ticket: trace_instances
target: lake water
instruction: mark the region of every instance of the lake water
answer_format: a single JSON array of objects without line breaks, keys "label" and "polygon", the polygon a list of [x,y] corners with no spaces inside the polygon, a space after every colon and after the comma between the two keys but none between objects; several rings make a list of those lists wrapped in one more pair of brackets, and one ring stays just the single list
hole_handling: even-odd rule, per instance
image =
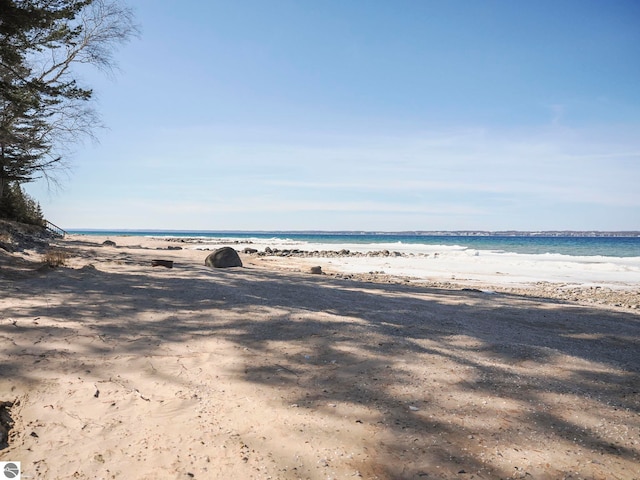
[{"label": "lake water", "polygon": [[303,250],[313,250],[313,244],[337,245],[349,244],[373,247],[377,245],[385,245],[385,249],[392,245],[425,245],[455,247],[498,252],[528,254],[558,254],[574,256],[640,257],[640,235],[632,236],[597,236],[515,235],[443,235],[402,233],[348,232],[244,232],[222,231],[174,231],[152,230],[73,230],[68,233],[117,236],[119,235],[211,239],[234,239],[247,240],[256,239],[288,242]]}]

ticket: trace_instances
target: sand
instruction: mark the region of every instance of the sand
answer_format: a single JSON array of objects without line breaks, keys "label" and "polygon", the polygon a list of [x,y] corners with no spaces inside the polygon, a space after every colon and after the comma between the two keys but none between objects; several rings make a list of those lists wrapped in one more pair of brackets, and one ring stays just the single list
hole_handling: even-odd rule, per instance
[{"label": "sand", "polygon": [[[250,479],[495,479],[640,479],[640,294],[633,264],[616,276],[616,265],[606,268],[606,276],[577,274],[564,282],[521,265],[502,275],[465,271],[465,266],[440,274],[397,274],[395,259],[352,257],[284,257],[241,254],[244,268],[212,269],[203,265],[207,252],[179,242],[135,237],[111,238],[117,246],[103,246],[104,237],[70,236],[55,243],[69,255],[63,268],[39,267],[40,255],[33,251],[0,254],[0,400],[14,404],[7,410],[14,423],[0,461],[21,461],[23,478]],[[174,260],[174,268],[151,267],[152,259]],[[311,265],[321,265],[326,275],[309,275]],[[364,271],[352,266],[364,261]],[[413,260],[436,261],[433,256]]]}]

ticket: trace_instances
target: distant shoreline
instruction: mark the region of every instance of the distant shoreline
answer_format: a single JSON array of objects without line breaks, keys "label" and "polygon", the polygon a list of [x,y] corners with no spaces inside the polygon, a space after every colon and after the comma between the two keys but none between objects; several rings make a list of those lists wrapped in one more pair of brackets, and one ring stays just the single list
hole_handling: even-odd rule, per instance
[{"label": "distant shoreline", "polygon": [[210,231],[147,230],[106,231],[76,230],[69,233],[89,235],[141,237],[174,238],[179,241],[203,241],[208,243],[214,240],[227,241],[238,241],[242,243],[264,242],[281,243],[284,249],[297,248],[303,250],[329,250],[341,245],[340,249],[356,250],[366,248],[395,250],[403,246],[411,249],[415,254],[426,248],[453,248],[470,251],[499,252],[509,252],[523,254],[558,254],[574,256],[640,257],[640,233],[636,236],[624,236],[619,232],[609,232],[598,235],[585,233],[571,235],[566,232],[539,234],[532,232],[524,232],[520,234],[501,232],[482,234],[482,232],[468,232],[464,235],[459,232],[436,233],[420,232],[371,232],[269,231],[232,231],[228,230]]}]

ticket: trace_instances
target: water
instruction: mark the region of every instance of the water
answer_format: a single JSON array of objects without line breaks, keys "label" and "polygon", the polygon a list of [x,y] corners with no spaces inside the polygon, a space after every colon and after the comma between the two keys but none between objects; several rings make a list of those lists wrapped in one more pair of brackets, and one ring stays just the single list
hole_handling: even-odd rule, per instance
[{"label": "water", "polygon": [[418,234],[412,233],[338,232],[250,232],[216,231],[173,231],[151,230],[121,230],[117,231],[97,230],[76,230],[69,233],[118,236],[119,235],[194,238],[237,239],[263,239],[288,240],[297,244],[296,248],[307,249],[303,244],[346,244],[365,245],[388,244],[417,245],[438,245],[472,249],[525,254],[558,254],[574,256],[640,257],[640,234],[633,236],[594,236],[529,234],[497,235]]}]

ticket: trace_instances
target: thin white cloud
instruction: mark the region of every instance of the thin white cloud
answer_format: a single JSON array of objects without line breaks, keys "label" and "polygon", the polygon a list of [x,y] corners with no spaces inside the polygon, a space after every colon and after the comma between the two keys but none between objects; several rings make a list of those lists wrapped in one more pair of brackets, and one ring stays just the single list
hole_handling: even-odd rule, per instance
[{"label": "thin white cloud", "polygon": [[385,228],[385,221],[394,223],[395,228],[416,229],[439,218],[437,228],[513,228],[527,220],[534,229],[551,224],[569,227],[577,211],[610,210],[610,216],[599,221],[609,226],[613,218],[627,218],[628,225],[640,225],[640,218],[629,218],[624,209],[640,208],[640,192],[636,185],[640,172],[640,137],[633,128],[598,133],[560,128],[504,131],[496,132],[481,128],[412,132],[401,135],[292,134],[290,138],[256,133],[239,142],[237,138],[224,138],[217,129],[201,128],[164,133],[151,147],[147,142],[118,159],[127,166],[125,175],[105,159],[99,183],[90,190],[91,199],[93,215],[81,213],[79,205],[65,206],[67,212],[76,211],[75,226],[89,226],[97,217],[114,226],[139,227],[134,219],[124,225],[125,211],[161,227],[164,222],[183,224],[184,228],[259,228],[301,228],[319,218],[317,228]]},{"label": "thin white cloud", "polygon": [[243,147],[215,145],[205,157],[197,162],[203,180],[217,171],[233,181],[254,184],[257,188],[314,189],[339,194],[349,191],[364,193],[448,192],[454,194],[490,193],[519,196],[524,195],[553,197],[560,201],[600,202],[606,205],[639,205],[640,195],[629,179],[638,178],[640,158],[638,141],[627,138],[625,142],[593,140],[585,133],[567,130],[492,134],[480,129],[456,132],[432,132],[414,136],[374,138],[372,146],[358,136],[350,145],[341,137],[338,145],[324,144],[318,139],[308,144],[247,142]]}]

